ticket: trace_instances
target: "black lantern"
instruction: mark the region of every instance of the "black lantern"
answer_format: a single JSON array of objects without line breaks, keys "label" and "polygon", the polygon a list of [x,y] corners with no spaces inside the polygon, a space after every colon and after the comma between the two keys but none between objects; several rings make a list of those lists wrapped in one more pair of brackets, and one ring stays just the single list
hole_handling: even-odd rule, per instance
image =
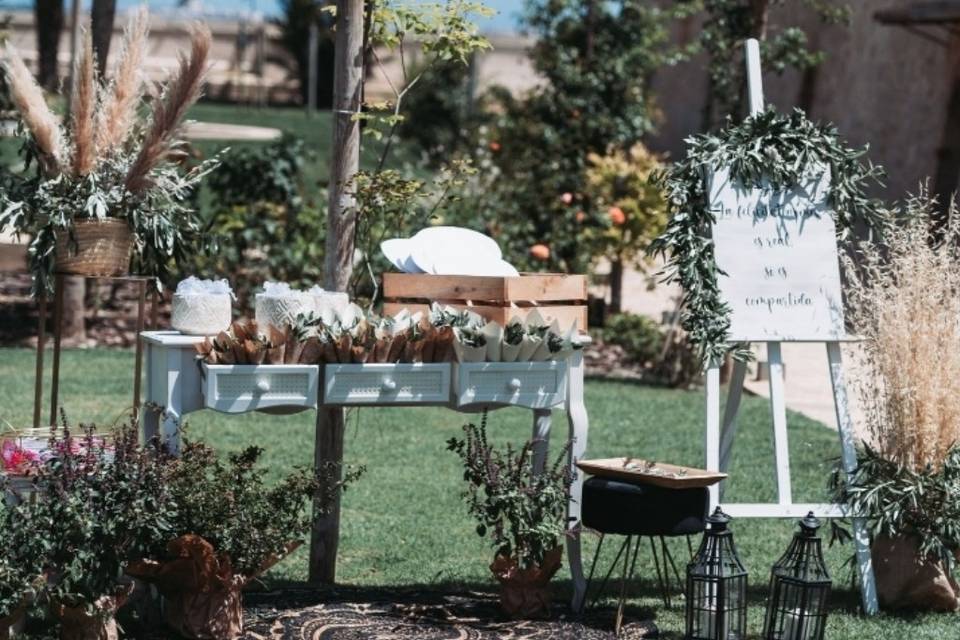
[{"label": "black lantern", "polygon": [[708,526],[696,555],[687,568],[686,609],[686,640],[743,640],[746,636],[746,604],[747,572],[737,554],[732,535],[728,527],[731,518],[718,509],[707,520]]},{"label": "black lantern", "polygon": [[825,632],[827,598],[831,588],[831,581],[822,555],[821,540],[816,534],[820,524],[811,511],[799,524],[800,530],[794,537],[788,549],[772,568],[770,584],[770,597],[765,622],[763,636],[765,640],[823,640]]}]

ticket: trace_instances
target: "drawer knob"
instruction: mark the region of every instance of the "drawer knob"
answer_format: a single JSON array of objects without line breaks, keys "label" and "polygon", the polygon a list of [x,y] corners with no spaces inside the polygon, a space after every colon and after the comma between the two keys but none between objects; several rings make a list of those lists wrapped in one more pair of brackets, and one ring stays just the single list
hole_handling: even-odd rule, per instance
[{"label": "drawer knob", "polygon": [[391,392],[397,390],[397,384],[395,380],[387,378],[382,381],[381,387],[383,391],[387,392]]},{"label": "drawer knob", "polygon": [[262,378],[257,380],[255,384],[255,388],[258,393],[267,393],[270,389],[270,385],[269,380],[265,378]]},{"label": "drawer knob", "polygon": [[513,378],[508,382],[508,387],[511,391],[515,392],[520,390],[522,385],[522,381],[518,378]]}]

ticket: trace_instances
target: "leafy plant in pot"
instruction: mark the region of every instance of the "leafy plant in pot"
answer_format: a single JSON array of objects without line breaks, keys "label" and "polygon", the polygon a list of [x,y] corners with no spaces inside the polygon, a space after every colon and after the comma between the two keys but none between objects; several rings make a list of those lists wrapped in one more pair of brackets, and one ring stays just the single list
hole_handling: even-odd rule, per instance
[{"label": "leafy plant in pot", "polygon": [[857,467],[849,475],[839,471],[831,478],[835,497],[849,505],[852,512],[865,515],[871,527],[873,563],[881,605],[890,608],[953,610],[960,608],[960,587],[952,575],[960,545],[960,355],[957,345],[960,341],[960,271],[955,267],[960,259],[960,216],[953,205],[948,216],[940,218],[935,204],[923,192],[907,201],[896,223],[886,230],[882,244],[865,244],[854,257],[844,259],[849,314],[856,332],[864,338],[857,356],[862,373],[858,396],[868,429],[867,438],[859,454]]},{"label": "leafy plant in pot", "polygon": [[26,530],[20,523],[19,506],[4,506],[0,503],[0,640],[5,640],[20,631],[28,610],[36,601],[43,588],[45,581],[43,566],[43,539],[34,532]]},{"label": "leafy plant in pot", "polygon": [[164,617],[170,628],[186,637],[219,640],[236,638],[242,633],[242,589],[300,545],[298,538],[310,530],[314,519],[304,513],[312,499],[317,498],[315,516],[323,513],[342,489],[362,475],[363,468],[349,469],[343,474],[340,464],[329,464],[316,471],[300,469],[270,488],[265,486],[266,467],[258,464],[264,450],[252,446],[224,459],[202,442],[185,441],[181,456],[170,463],[166,476],[166,485],[178,507],[171,521],[172,535],[146,560],[128,566],[129,574],[155,584],[165,600]]},{"label": "leafy plant in pot", "polygon": [[180,57],[179,67],[150,106],[146,120],[140,114],[147,80],[142,69],[147,47],[148,21],[145,9],[132,16],[110,81],[98,79],[90,33],[86,34],[76,67],[66,126],[45,101],[43,93],[17,52],[8,47],[4,66],[11,94],[20,116],[26,170],[22,173],[6,172],[0,203],[0,229],[31,237],[28,254],[36,293],[48,291],[53,272],[92,276],[117,276],[129,272],[131,254],[140,273],[165,278],[171,262],[184,260],[204,245],[201,219],[190,203],[189,195],[216,163],[216,159],[188,169],[181,161],[184,155],[178,133],[187,110],[201,94],[211,42],[210,30],[198,25],[192,29],[190,55]]},{"label": "leafy plant in pot", "polygon": [[530,618],[548,615],[550,610],[549,582],[561,566],[562,541],[567,533],[566,512],[573,475],[565,463],[570,443],[560,453],[553,465],[538,472],[534,464],[534,452],[537,442],[530,441],[517,451],[509,444],[503,449],[496,449],[489,442],[487,436],[487,416],[485,412],[479,427],[473,424],[464,425],[464,438],[453,438],[448,441],[448,449],[459,456],[464,466],[464,478],[468,486],[463,494],[471,514],[478,520],[477,533],[483,537],[488,536],[497,553],[490,568],[501,586],[500,601],[503,610],[508,616]]},{"label": "leafy plant in pot", "polygon": [[40,542],[42,553],[37,553],[48,573],[47,594],[54,618],[61,622],[61,638],[68,640],[113,640],[119,636],[114,616],[131,592],[132,583],[122,575],[127,564],[169,538],[174,506],[165,481],[165,457],[157,448],[140,446],[138,425],[135,418],[114,434],[111,445],[105,447],[92,426],[82,427],[82,434],[76,436],[64,415],[61,430],[52,432],[49,448],[54,453],[36,467],[34,480],[36,489],[30,498],[16,507],[15,519],[11,522],[15,540]]}]

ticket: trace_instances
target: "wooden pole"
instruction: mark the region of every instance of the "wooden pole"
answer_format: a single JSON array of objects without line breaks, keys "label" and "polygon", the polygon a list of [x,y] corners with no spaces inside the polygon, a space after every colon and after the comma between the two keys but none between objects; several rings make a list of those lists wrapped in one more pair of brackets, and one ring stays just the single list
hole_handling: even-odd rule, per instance
[{"label": "wooden pole", "polygon": [[345,291],[352,273],[356,214],[352,211],[353,201],[346,188],[359,167],[360,125],[353,117],[360,109],[363,80],[363,40],[364,0],[337,0],[333,113],[333,154],[331,166],[324,274],[325,287],[329,290]]},{"label": "wooden pole", "polygon": [[308,75],[306,109],[308,117],[315,113],[317,106],[318,74],[319,29],[316,21],[312,21],[309,28],[308,49]]},{"label": "wooden pole", "polygon": [[[352,117],[360,110],[363,84],[364,0],[337,0],[333,113],[333,138],[324,278],[325,287],[329,290],[344,291],[348,286],[352,273],[356,216],[352,210],[353,202],[346,187],[359,168],[360,140],[359,122]],[[339,534],[340,507],[339,498],[335,498],[326,513],[316,520],[311,539],[310,581],[329,584],[334,582]],[[319,466],[331,461],[341,464],[343,457],[344,414],[341,408],[321,408],[317,412],[315,447],[315,464]]]},{"label": "wooden pole", "polygon": [[80,0],[72,0],[71,7],[71,52],[69,78],[69,97],[72,99],[74,80],[73,76],[79,55],[79,51],[81,44],[81,4]]}]

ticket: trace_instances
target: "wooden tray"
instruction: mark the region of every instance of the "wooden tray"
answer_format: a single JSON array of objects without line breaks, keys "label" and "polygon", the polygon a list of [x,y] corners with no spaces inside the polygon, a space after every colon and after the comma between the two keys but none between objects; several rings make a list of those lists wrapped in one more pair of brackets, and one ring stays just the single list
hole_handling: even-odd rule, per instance
[{"label": "wooden tray", "polygon": [[[654,461],[651,471],[644,468],[650,463],[645,459],[620,457],[614,458],[578,461],[577,466],[586,473],[597,476],[611,478],[636,483],[642,483],[670,489],[698,488],[712,485],[726,478],[727,474]],[[664,475],[653,472],[657,469],[670,475]],[[673,474],[684,474],[678,476]]]},{"label": "wooden tray", "polygon": [[488,320],[504,325],[516,316],[524,320],[535,308],[548,323],[556,320],[564,330],[576,322],[580,331],[587,328],[587,281],[584,275],[530,273],[512,277],[486,276],[456,276],[420,274],[384,273],[383,278],[384,300],[384,315],[394,315],[405,308],[412,312],[428,310],[430,303],[435,302],[473,311]]}]

